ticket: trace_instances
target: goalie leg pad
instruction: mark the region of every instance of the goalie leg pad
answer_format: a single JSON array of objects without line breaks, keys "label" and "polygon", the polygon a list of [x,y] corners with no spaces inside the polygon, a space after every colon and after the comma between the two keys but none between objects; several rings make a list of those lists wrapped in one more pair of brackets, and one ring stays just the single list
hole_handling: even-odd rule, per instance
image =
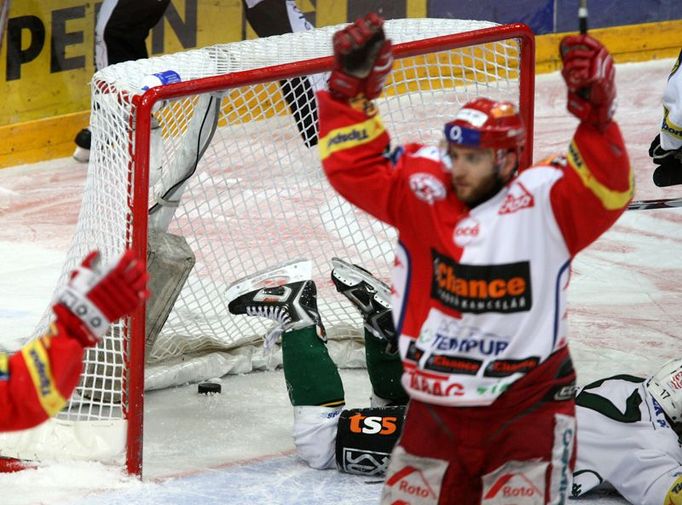
[{"label": "goalie leg pad", "polygon": [[[149,229],[148,241],[147,268],[150,275],[149,286],[151,293],[146,305],[146,319],[145,356],[151,356],[155,342],[165,323],[195,263],[195,256],[183,237]],[[96,353],[96,359],[88,360],[83,379],[83,396],[89,399],[117,404],[121,402],[121,393],[114,388],[113,384],[121,380],[121,375],[124,369],[122,353],[116,352],[112,353],[109,349],[95,348],[89,352]],[[109,331],[119,331],[115,327]]]},{"label": "goalie leg pad", "polygon": [[336,441],[336,462],[339,470],[348,473],[376,477],[385,475],[393,448],[397,442],[402,429],[405,412],[405,406],[356,409],[344,410],[339,417]]},{"label": "goalie leg pad", "polygon": [[150,356],[155,341],[167,319],[195,263],[195,256],[184,237],[149,229],[147,266],[150,274],[150,288],[152,295],[147,304],[146,321],[146,355]]}]

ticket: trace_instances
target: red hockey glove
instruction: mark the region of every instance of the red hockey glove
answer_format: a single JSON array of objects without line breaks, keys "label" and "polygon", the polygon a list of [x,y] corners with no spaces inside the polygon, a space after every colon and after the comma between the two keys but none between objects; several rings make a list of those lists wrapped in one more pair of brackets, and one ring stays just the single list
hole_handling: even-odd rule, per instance
[{"label": "red hockey glove", "polygon": [[568,98],[567,109],[582,121],[587,122],[601,129],[605,127],[610,122],[615,111],[615,69],[611,55],[601,43],[588,35],[565,36],[560,43],[560,53],[563,63],[562,75],[568,87]]},{"label": "red hockey glove", "polygon": [[329,80],[329,88],[331,95],[340,100],[350,100],[362,95],[369,100],[376,98],[381,94],[385,80],[392,69],[393,59],[391,41],[386,39],[383,28],[383,19],[375,13],[371,13],[362,18],[357,20],[352,24],[334,34],[332,41],[336,63]]},{"label": "red hockey glove", "polygon": [[101,265],[99,251],[91,252],[84,260],[78,269],[72,272],[69,282],[58,294],[53,309],[59,323],[63,324],[69,333],[80,341],[86,347],[96,345],[105,334],[111,323],[123,316],[128,315],[150,295],[147,286],[148,275],[141,262],[137,260],[133,252],[129,250],[115,264]]}]

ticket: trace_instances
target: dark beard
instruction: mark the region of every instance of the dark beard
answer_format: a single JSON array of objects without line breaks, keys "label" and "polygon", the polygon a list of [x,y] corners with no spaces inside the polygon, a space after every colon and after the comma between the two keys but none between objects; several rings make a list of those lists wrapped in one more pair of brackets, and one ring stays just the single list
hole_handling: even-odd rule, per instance
[{"label": "dark beard", "polygon": [[470,209],[472,209],[481,204],[485,202],[495,196],[505,186],[508,181],[503,181],[499,174],[500,173],[496,173],[494,182],[490,189],[477,198],[469,202],[465,202]]}]

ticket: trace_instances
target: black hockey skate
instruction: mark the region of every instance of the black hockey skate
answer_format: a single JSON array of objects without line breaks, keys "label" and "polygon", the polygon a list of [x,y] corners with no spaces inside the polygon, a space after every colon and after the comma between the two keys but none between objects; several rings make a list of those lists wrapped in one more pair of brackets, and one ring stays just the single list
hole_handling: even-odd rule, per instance
[{"label": "black hockey skate", "polygon": [[73,158],[78,161],[84,163],[89,161],[90,150],[91,146],[91,132],[89,128],[83,128],[77,135],[75,139],[76,148],[73,155]]},{"label": "black hockey skate", "polygon": [[245,293],[229,302],[228,309],[232,314],[262,317],[276,321],[278,325],[266,335],[266,347],[270,347],[282,333],[289,330],[305,328],[312,325],[316,326],[318,336],[326,342],[326,333],[317,308],[317,292],[315,284],[311,279],[306,281],[294,282],[274,287],[266,287]]},{"label": "black hockey skate", "polygon": [[374,277],[370,272],[356,265],[350,264],[338,258],[332,258],[333,269],[331,274],[331,278],[338,292],[347,297],[361,313],[363,318],[365,328],[376,338],[386,343],[386,352],[390,354],[397,352],[397,335],[393,321],[390,300],[390,289],[388,285]]}]

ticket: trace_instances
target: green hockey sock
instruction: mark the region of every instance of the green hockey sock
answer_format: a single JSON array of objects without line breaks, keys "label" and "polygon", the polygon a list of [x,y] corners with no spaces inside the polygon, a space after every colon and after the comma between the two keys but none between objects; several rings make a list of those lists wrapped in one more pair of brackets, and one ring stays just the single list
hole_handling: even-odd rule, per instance
[{"label": "green hockey sock", "polygon": [[391,354],[386,353],[386,343],[376,338],[365,329],[365,344],[366,360],[369,378],[375,395],[394,404],[405,404],[409,398],[401,384],[402,364],[399,353]]},{"label": "green hockey sock", "polygon": [[344,404],[344,394],[343,385],[335,363],[331,360],[326,346],[317,335],[315,326],[310,326],[305,328],[287,331],[282,336],[283,365],[286,384],[292,406],[336,406]]}]

